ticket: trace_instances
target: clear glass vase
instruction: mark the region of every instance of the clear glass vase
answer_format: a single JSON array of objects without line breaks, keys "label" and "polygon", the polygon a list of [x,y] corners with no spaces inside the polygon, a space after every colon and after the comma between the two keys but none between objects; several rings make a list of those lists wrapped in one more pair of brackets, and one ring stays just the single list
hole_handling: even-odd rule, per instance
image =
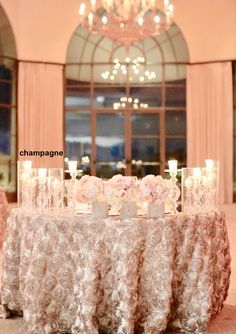
[{"label": "clear glass vase", "polygon": [[148,216],[151,218],[163,218],[165,215],[165,204],[164,202],[158,203],[149,202],[148,205]]},{"label": "clear glass vase", "polygon": [[124,202],[123,203],[120,211],[120,215],[121,219],[137,218],[137,203],[133,201],[126,201]]},{"label": "clear glass vase", "polygon": [[64,207],[64,195],[63,178],[63,174],[64,172],[62,168],[49,168],[48,172],[49,192],[49,197],[50,195],[49,201],[49,205],[51,210],[53,210],[60,209]]},{"label": "clear glass vase", "polygon": [[92,216],[93,218],[98,219],[107,218],[108,216],[108,210],[109,206],[107,202],[105,201],[94,201],[96,202],[92,202]]}]

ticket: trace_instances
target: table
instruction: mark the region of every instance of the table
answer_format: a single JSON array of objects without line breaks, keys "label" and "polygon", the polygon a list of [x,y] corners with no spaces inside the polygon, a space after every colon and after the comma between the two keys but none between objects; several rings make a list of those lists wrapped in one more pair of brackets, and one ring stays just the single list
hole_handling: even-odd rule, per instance
[{"label": "table", "polygon": [[169,215],[164,219],[150,219],[143,217],[121,221],[118,217],[111,217],[98,221],[93,220],[87,215],[78,215],[67,212],[56,213],[28,213],[15,208],[9,218],[4,249],[2,300],[6,315],[24,312],[25,333],[71,333],[90,334],[105,333],[130,334],[137,333],[156,334],[168,328],[193,333],[206,333],[209,319],[220,312],[228,291],[230,272],[230,261],[229,244],[224,214],[217,212],[189,216],[184,214]]},{"label": "table", "polygon": [[1,250],[4,238],[6,227],[6,223],[9,213],[8,202],[4,191],[2,187],[0,187],[0,248]]}]

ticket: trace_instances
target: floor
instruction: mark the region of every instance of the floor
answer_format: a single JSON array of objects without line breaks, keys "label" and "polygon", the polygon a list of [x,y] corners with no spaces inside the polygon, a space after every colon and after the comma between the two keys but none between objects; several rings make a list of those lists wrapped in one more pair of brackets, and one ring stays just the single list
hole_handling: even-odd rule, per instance
[{"label": "floor", "polygon": [[[228,205],[221,208],[225,211],[227,219],[229,238],[231,247],[232,265],[231,286],[230,284],[229,294],[224,307],[220,315],[210,323],[208,333],[211,334],[236,334],[236,241],[236,204],[232,205]],[[5,319],[7,320],[0,319],[0,334],[24,334],[22,331],[22,319],[20,318]],[[0,263],[1,261],[1,252],[0,254]]]}]

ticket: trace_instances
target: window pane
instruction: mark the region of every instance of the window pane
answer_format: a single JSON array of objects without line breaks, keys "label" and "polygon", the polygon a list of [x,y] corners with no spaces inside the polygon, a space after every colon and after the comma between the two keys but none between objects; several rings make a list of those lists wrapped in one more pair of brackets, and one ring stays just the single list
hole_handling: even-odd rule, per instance
[{"label": "window pane", "polygon": [[166,105],[170,107],[185,107],[186,105],[186,89],[185,87],[181,87],[175,86],[177,87],[166,87]]},{"label": "window pane", "polygon": [[11,105],[12,103],[12,82],[8,82],[11,80],[11,71],[5,68],[3,67],[5,66],[0,65],[0,103],[5,104]]},{"label": "window pane", "polygon": [[125,85],[127,81],[127,70],[128,68],[126,63],[122,64],[118,67],[118,69],[116,63],[112,64],[106,63],[108,64],[94,65],[93,68],[93,79],[95,84],[112,85]]},{"label": "window pane", "polygon": [[156,162],[160,161],[160,144],[158,139],[132,139],[132,157],[134,160],[138,160],[150,162]]},{"label": "window pane", "polygon": [[5,154],[10,155],[11,153],[11,109],[5,108],[0,107],[0,150],[0,154]]},{"label": "window pane", "polygon": [[87,112],[83,112],[77,111],[79,112],[66,112],[65,119],[66,125],[65,129],[66,135],[66,153],[67,157],[71,160],[78,160],[82,158],[80,157],[86,156],[91,157],[91,132],[90,123],[91,121],[90,112],[86,111]]},{"label": "window pane", "polygon": [[65,99],[66,108],[70,108],[79,107],[83,106],[88,107],[90,106],[90,87],[86,86],[76,86],[72,87],[72,86],[67,88],[67,95]]},{"label": "window pane", "polygon": [[186,135],[186,112],[171,111],[167,111],[166,114],[166,134],[169,135]]},{"label": "window pane", "polygon": [[120,98],[126,96],[126,88],[124,87],[94,87],[94,95],[93,106],[96,108],[112,108],[113,110],[113,104],[120,101]]},{"label": "window pane", "polygon": [[89,65],[81,65],[75,64],[77,65],[67,65],[66,68],[66,73],[65,73],[67,81],[67,84],[72,85],[77,85],[90,84],[91,80],[91,66]]},{"label": "window pane", "polygon": [[116,114],[101,114],[97,116],[96,146],[97,150],[97,161],[111,162],[120,161],[124,159],[124,116]]},{"label": "window pane", "polygon": [[131,87],[130,90],[130,95],[133,99],[138,98],[141,104],[142,103],[147,103],[149,107],[156,107],[161,106],[162,102],[162,88],[160,87],[150,86],[152,87]]},{"label": "window pane", "polygon": [[133,136],[142,135],[140,136],[149,135],[155,135],[155,136],[159,135],[160,131],[159,130],[160,125],[159,122],[159,114],[142,114],[137,113],[133,114],[131,119],[132,123],[132,134]]},{"label": "window pane", "polygon": [[169,65],[165,65],[165,79],[167,84],[181,85],[185,85],[186,81],[186,65],[168,64]]},{"label": "window pane", "polygon": [[143,164],[138,163],[136,164],[132,164],[132,175],[137,177],[140,178],[144,177],[144,176],[149,174],[158,175],[160,174],[160,167],[159,165]]},{"label": "window pane", "polygon": [[184,164],[186,163],[186,139],[167,139],[166,142],[166,161],[169,160],[174,159],[178,160],[179,163]]},{"label": "window pane", "polygon": [[96,172],[97,176],[103,178],[107,179],[112,177],[112,176],[116,174],[120,174],[124,175],[125,171],[126,170],[118,167],[120,166],[116,163],[101,163],[103,164],[97,163],[96,166]]}]

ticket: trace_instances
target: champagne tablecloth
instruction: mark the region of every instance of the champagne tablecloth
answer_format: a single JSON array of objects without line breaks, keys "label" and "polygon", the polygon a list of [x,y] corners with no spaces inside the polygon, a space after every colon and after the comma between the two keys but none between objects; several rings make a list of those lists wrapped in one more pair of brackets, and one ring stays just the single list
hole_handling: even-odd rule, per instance
[{"label": "champagne tablecloth", "polygon": [[230,263],[229,244],[224,214],[220,213],[202,214],[190,216],[182,214],[170,215],[163,219],[156,220],[143,217],[121,221],[117,216],[97,221],[92,220],[90,216],[73,214],[66,212],[59,214],[50,214],[28,213],[15,209],[11,214],[8,224],[4,250],[2,301],[6,315],[23,311],[25,323],[25,334],[65,333],[94,334],[100,333],[119,334],[130,334],[137,333],[158,334],[167,328],[193,333],[206,333],[208,321],[220,311],[227,294],[230,272]]},{"label": "champagne tablecloth", "polygon": [[6,223],[9,213],[8,202],[4,191],[0,186],[0,250],[1,248],[3,243],[6,227]]}]

